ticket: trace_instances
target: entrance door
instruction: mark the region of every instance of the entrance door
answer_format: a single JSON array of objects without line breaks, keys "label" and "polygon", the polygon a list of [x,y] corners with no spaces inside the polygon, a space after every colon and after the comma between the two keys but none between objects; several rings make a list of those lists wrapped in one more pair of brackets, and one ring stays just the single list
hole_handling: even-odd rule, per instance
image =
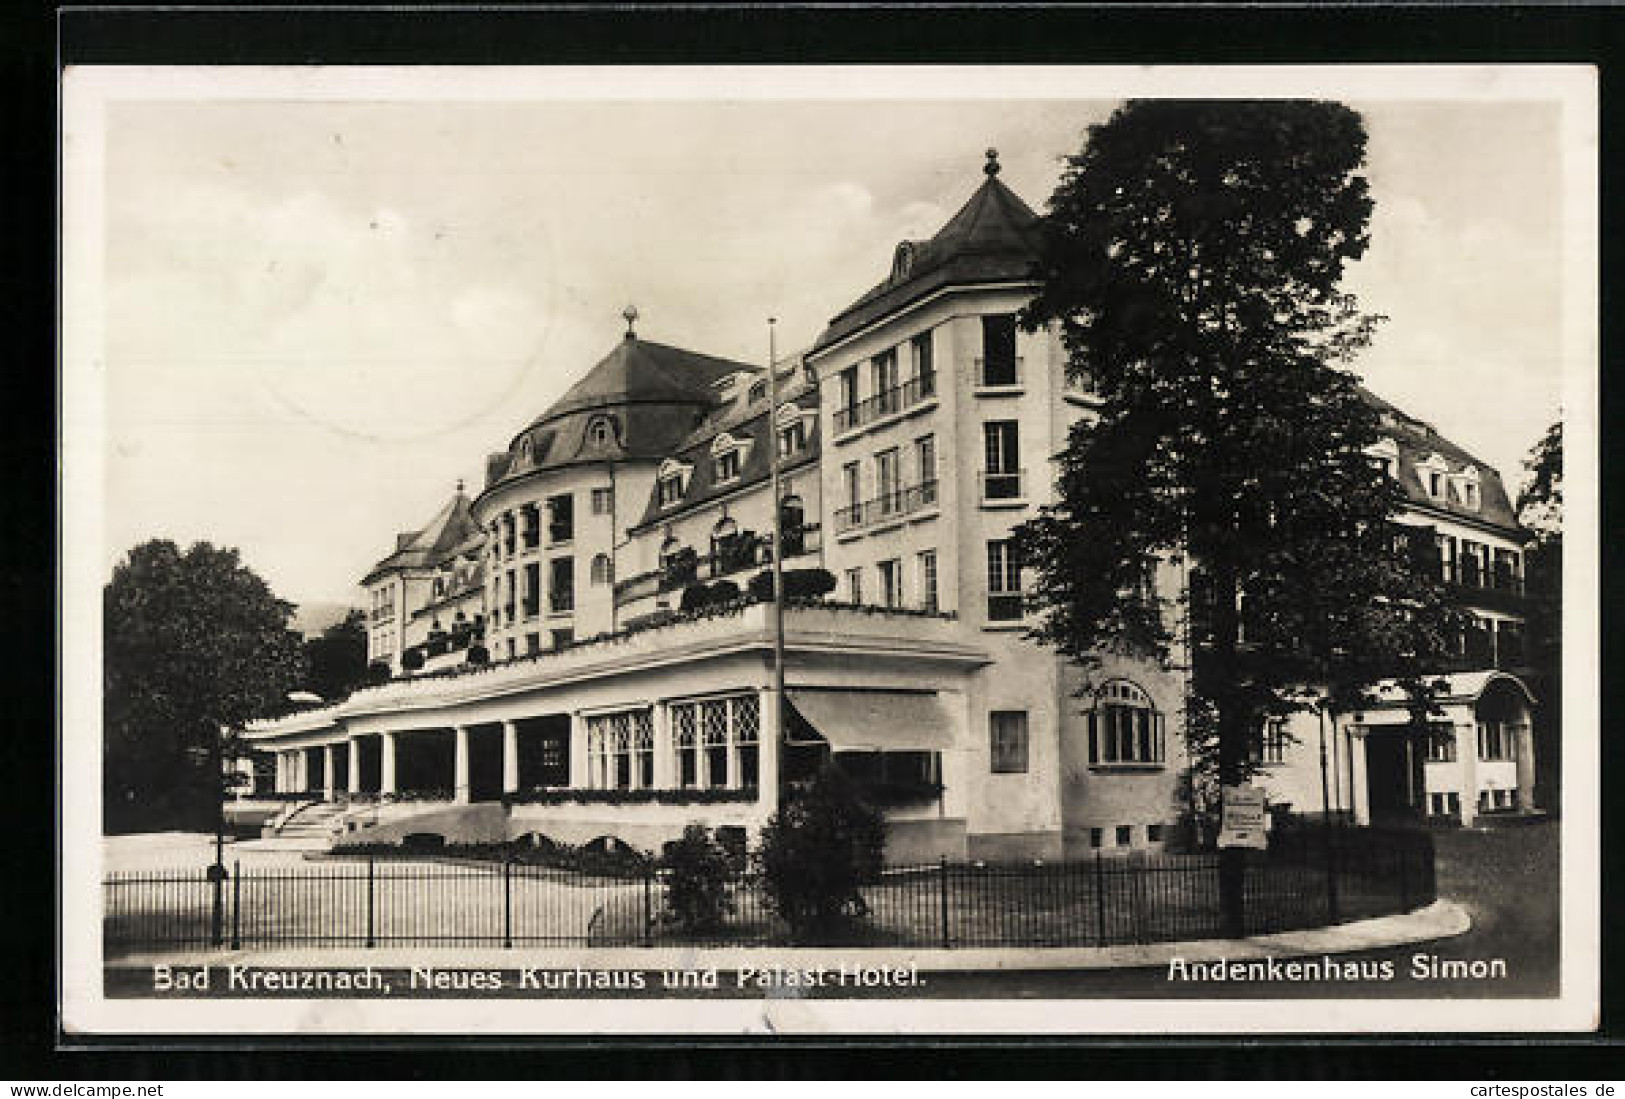
[{"label": "entrance door", "polygon": [[1388,825],[1410,822],[1418,817],[1413,799],[1421,790],[1414,771],[1421,754],[1407,751],[1408,738],[1404,735],[1390,734],[1371,734],[1366,737],[1366,766],[1370,820],[1373,825]]}]

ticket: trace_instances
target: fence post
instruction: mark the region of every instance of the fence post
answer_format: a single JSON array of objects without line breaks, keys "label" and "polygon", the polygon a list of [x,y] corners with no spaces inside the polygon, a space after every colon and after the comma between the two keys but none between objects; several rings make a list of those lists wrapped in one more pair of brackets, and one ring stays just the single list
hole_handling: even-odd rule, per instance
[{"label": "fence post", "polygon": [[234,860],[232,876],[233,885],[232,898],[232,923],[231,948],[235,950],[241,948],[241,871],[240,860]]},{"label": "fence post", "polygon": [[651,863],[645,866],[643,897],[643,945],[647,947],[653,945],[653,912],[652,889],[655,866]]},{"label": "fence post", "polygon": [[512,948],[512,869],[513,861],[511,857],[504,861],[503,870],[504,907],[503,924],[503,948]]},{"label": "fence post", "polygon": [[1107,946],[1106,936],[1105,875],[1101,851],[1097,849],[1094,858],[1094,887],[1097,917],[1097,946]]},{"label": "fence post", "polygon": [[376,945],[375,929],[374,894],[374,882],[375,878],[374,863],[374,858],[370,855],[367,860],[366,921],[366,946],[370,948]]},{"label": "fence post", "polygon": [[948,863],[945,855],[940,855],[939,860],[939,907],[941,926],[941,936],[943,949],[951,948],[951,939],[949,909]]}]

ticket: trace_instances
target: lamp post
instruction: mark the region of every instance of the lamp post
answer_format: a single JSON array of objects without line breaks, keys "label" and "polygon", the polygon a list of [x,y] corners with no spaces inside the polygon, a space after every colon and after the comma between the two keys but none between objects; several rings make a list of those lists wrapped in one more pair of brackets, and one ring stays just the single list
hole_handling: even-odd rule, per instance
[{"label": "lamp post", "polygon": [[776,373],[776,317],[768,319],[769,337],[767,438],[770,474],[772,552],[771,565],[773,592],[773,696],[775,737],[775,811],[779,810],[785,789],[787,742],[784,725],[785,659],[784,627],[783,534],[779,445],[777,421],[778,401]]},{"label": "lamp post", "polygon": [[204,718],[210,732],[208,744],[197,754],[205,760],[212,791],[215,841],[215,862],[207,869],[206,876],[211,885],[211,943],[218,948],[223,942],[224,906],[223,901],[223,884],[227,876],[223,860],[224,804],[226,791],[223,744],[225,728],[211,718]]}]

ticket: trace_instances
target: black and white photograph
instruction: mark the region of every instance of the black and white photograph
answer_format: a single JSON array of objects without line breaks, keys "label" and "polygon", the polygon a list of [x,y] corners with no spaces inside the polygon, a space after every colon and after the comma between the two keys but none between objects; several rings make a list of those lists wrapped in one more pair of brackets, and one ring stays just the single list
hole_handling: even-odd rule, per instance
[{"label": "black and white photograph", "polygon": [[149,68],[75,67],[63,83],[63,1019],[77,1033],[1375,1033],[1591,1031],[1598,1003],[1596,81],[1578,66],[1373,67]]}]

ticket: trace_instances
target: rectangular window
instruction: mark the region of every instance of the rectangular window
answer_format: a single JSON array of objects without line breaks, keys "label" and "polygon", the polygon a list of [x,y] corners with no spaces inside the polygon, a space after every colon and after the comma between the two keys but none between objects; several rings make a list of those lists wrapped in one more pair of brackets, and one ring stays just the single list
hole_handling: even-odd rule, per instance
[{"label": "rectangular window", "polygon": [[1436,541],[1441,569],[1441,578],[1448,583],[1454,583],[1457,579],[1458,570],[1457,557],[1457,541],[1454,536],[1446,534],[1437,534]]},{"label": "rectangular window", "polygon": [[1501,722],[1478,722],[1477,727],[1478,749],[1479,759],[1483,761],[1508,761],[1514,758],[1512,750],[1512,730]]},{"label": "rectangular window", "polygon": [[807,448],[807,435],[804,421],[799,419],[786,426],[780,428],[778,432],[778,447],[780,457],[789,457],[802,452]]},{"label": "rectangular window", "polygon": [[1457,758],[1457,746],[1454,728],[1446,724],[1431,725],[1425,741],[1425,761],[1430,762],[1454,762]]},{"label": "rectangular window", "polygon": [[1106,700],[1088,712],[1089,736],[1089,761],[1091,765],[1162,765],[1166,762],[1165,747],[1166,733],[1164,715],[1142,705],[1127,703],[1121,700]]},{"label": "rectangular window", "polygon": [[523,575],[524,579],[523,612],[526,618],[536,617],[540,612],[541,596],[540,566],[536,563],[530,563],[525,566]]},{"label": "rectangular window", "polygon": [[1024,711],[994,711],[990,715],[991,759],[991,772],[996,773],[1026,773],[1028,769],[1028,714]]},{"label": "rectangular window", "polygon": [[1477,588],[1483,587],[1487,584],[1485,561],[1487,547],[1480,543],[1462,538],[1460,545],[1461,557],[1461,583],[1467,586]]},{"label": "rectangular window", "polygon": [[929,497],[922,502],[929,503],[935,501],[936,463],[935,435],[926,435],[915,440],[916,484],[922,487],[931,486]]},{"label": "rectangular window", "polygon": [[879,562],[878,568],[881,604],[889,608],[900,607],[903,602],[901,562],[898,558]]},{"label": "rectangular window", "polygon": [[910,342],[913,376],[917,384],[919,399],[923,400],[935,396],[935,374],[933,354],[933,338],[931,332],[926,332],[913,337]]},{"label": "rectangular window", "polygon": [[890,349],[874,357],[871,362],[873,389],[875,408],[873,415],[879,416],[898,411],[900,407],[899,375],[896,349]]},{"label": "rectangular window", "polygon": [[895,447],[879,452],[875,457],[878,508],[881,515],[888,515],[901,511],[900,488],[900,468],[899,451]]},{"label": "rectangular window", "polygon": [[591,489],[591,506],[593,515],[608,515],[613,511],[614,503],[614,489],[606,487]]},{"label": "rectangular window", "polygon": [[1159,823],[1154,823],[1146,825],[1147,841],[1151,843],[1161,843],[1164,837],[1164,825]]},{"label": "rectangular window", "polygon": [[1016,354],[1016,317],[1012,314],[983,316],[983,351],[980,363],[980,385],[987,387],[1015,386],[1018,381],[1018,362]]},{"label": "rectangular window", "polygon": [[1100,848],[1103,846],[1104,830],[1098,827],[1089,828],[1090,847],[1095,848]]},{"label": "rectangular window", "polygon": [[843,480],[846,505],[848,509],[857,509],[861,504],[861,476],[858,462],[848,462],[843,467]]},{"label": "rectangular window", "polygon": [[549,610],[554,613],[571,612],[574,608],[573,557],[552,558],[549,563]]},{"label": "rectangular window", "polygon": [[522,531],[523,546],[528,549],[535,549],[540,543],[540,518],[538,508],[534,505],[526,505],[521,509]]},{"label": "rectangular window", "polygon": [[550,632],[552,649],[557,650],[570,646],[574,641],[573,629],[555,629]]},{"label": "rectangular window", "polygon": [[860,567],[853,567],[845,570],[848,601],[853,604],[859,604],[863,603],[862,578],[862,571]]},{"label": "rectangular window", "polygon": [[1120,825],[1116,827],[1116,845],[1120,847],[1127,847],[1132,845],[1132,825]]},{"label": "rectangular window", "polygon": [[683,480],[678,474],[660,479],[657,485],[657,505],[662,508],[671,506],[680,501],[683,495]]},{"label": "rectangular window", "polygon": [[549,541],[554,544],[572,541],[573,537],[573,497],[570,493],[549,498],[547,504],[549,523]]},{"label": "rectangular window", "polygon": [[937,555],[935,549],[918,553],[919,583],[922,609],[931,613],[937,613],[939,609],[938,576],[937,571]]},{"label": "rectangular window", "polygon": [[984,447],[983,500],[1019,499],[1022,494],[1021,476],[1019,462],[1019,421],[989,421],[984,423]]},{"label": "rectangular window", "polygon": [[1281,717],[1273,717],[1265,720],[1262,730],[1256,757],[1259,763],[1266,765],[1283,763],[1289,741],[1286,726],[1286,719]]},{"label": "rectangular window", "polygon": [[739,477],[741,470],[741,455],[739,450],[732,450],[724,453],[713,459],[713,468],[714,480],[720,483],[731,481]]},{"label": "rectangular window", "polygon": [[1501,620],[1496,624],[1495,647],[1495,659],[1496,667],[1506,671],[1523,666],[1524,661],[1524,638],[1522,624],[1512,620]]},{"label": "rectangular window", "polygon": [[538,633],[532,632],[526,634],[525,640],[526,654],[537,654],[540,650],[540,637]]},{"label": "rectangular window", "polygon": [[993,621],[1013,621],[1022,618],[1022,602],[1020,572],[1011,541],[1005,540],[989,540],[987,546],[988,620]]},{"label": "rectangular window", "polygon": [[859,401],[857,367],[853,366],[842,370],[838,376],[838,405],[835,415],[835,430],[839,432],[857,426]]}]

